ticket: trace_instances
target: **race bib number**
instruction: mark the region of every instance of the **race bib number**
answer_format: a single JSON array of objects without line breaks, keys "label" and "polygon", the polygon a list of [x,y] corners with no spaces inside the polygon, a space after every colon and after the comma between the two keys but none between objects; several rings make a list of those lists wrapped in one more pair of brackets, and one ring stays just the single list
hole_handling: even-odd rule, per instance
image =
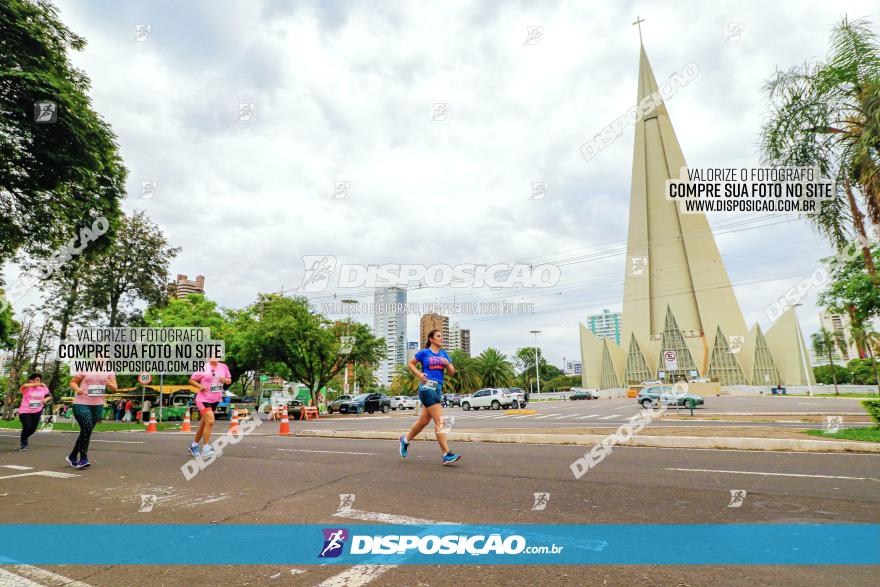
[{"label": "race bib number", "polygon": [[98,396],[105,395],[105,391],[106,387],[105,385],[89,385],[87,393],[90,396]]},{"label": "race bib number", "polygon": [[210,385],[210,390],[213,394],[214,392],[219,393],[223,391],[223,385],[218,383],[214,383]]},{"label": "race bib number", "polygon": [[40,408],[43,406],[43,402],[40,400],[29,400],[29,408]]},{"label": "race bib number", "polygon": [[423,387],[424,387],[431,390],[436,390],[437,388],[437,383],[431,379],[427,380],[422,383]]}]

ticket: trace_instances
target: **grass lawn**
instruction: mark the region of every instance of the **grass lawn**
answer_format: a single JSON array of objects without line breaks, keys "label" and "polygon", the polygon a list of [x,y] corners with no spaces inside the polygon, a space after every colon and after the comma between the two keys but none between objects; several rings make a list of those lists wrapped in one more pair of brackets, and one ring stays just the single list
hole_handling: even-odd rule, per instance
[{"label": "grass lawn", "polygon": [[874,399],[878,399],[878,394],[876,392],[872,393],[842,393],[838,394],[830,393],[814,393],[813,396],[816,397],[848,397],[857,398]]},{"label": "grass lawn", "polygon": [[[98,432],[111,431],[145,430],[147,426],[139,423],[112,422],[114,423],[102,422],[96,426],[94,431]],[[55,423],[52,430],[67,431],[79,431],[79,425],[75,423]],[[21,429],[21,422],[17,419],[13,420],[0,420],[0,428],[9,429]],[[172,430],[180,427],[180,423],[162,422],[157,424],[157,430]]]},{"label": "grass lawn", "polygon": [[860,428],[850,428],[842,429],[835,433],[831,434],[827,434],[822,430],[808,430],[807,433],[811,435],[832,438],[871,442],[880,442],[880,427],[865,427]]}]

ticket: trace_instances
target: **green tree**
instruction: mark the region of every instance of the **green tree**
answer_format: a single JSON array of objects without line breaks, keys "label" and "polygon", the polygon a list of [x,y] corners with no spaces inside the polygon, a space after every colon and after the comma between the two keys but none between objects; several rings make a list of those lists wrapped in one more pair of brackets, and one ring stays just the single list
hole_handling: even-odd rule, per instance
[{"label": "green tree", "polygon": [[838,331],[831,331],[822,327],[818,332],[812,334],[811,338],[813,350],[817,356],[822,356],[828,359],[830,367],[830,373],[835,389],[835,394],[839,394],[838,386],[838,371],[835,367],[834,360],[834,355],[837,350],[845,347],[846,344],[843,335]]},{"label": "green tree", "polygon": [[[880,334],[869,327],[866,327],[864,322],[857,324],[851,324],[852,342],[858,349],[863,349],[866,355],[867,359],[855,359],[847,365],[850,370],[853,374],[853,381],[860,384],[876,384],[878,389],[878,393],[880,393],[880,372],[878,372],[878,364],[873,349],[880,344]],[[865,370],[870,369],[873,373],[873,378],[865,377]],[[857,367],[860,370],[856,372]]]},{"label": "green tree", "polygon": [[125,322],[127,310],[139,299],[154,305],[163,305],[168,299],[167,287],[169,266],[172,260],[181,250],[170,246],[164,234],[158,226],[152,223],[143,211],[137,211],[131,216],[124,217],[116,237],[103,253],[97,257],[88,275],[86,290],[92,307],[106,318],[109,327],[119,326]]},{"label": "green tree", "polygon": [[418,389],[420,380],[410,371],[406,365],[396,365],[394,371],[389,389],[392,394],[408,396],[414,395]]},{"label": "green tree", "polygon": [[515,380],[514,366],[503,353],[493,348],[487,348],[475,359],[475,367],[480,376],[483,386],[488,387],[508,387],[513,385]]},{"label": "green tree", "polygon": [[868,246],[863,213],[859,204],[860,199],[874,224],[880,225],[880,96],[880,53],[876,37],[866,20],[849,21],[845,16],[834,28],[831,35],[831,48],[826,58],[812,66],[795,67],[786,72],[777,72],[765,87],[770,104],[770,115],[761,132],[761,148],[764,161],[773,165],[796,166],[816,166],[823,176],[835,181],[835,199],[822,202],[819,213],[806,216],[831,242],[838,251],[844,248],[853,235],[862,237],[862,262],[874,282],[878,282],[874,257]]},{"label": "green tree", "polygon": [[[875,318],[880,317],[880,287],[874,283],[859,257],[845,262],[839,262],[835,259],[827,259],[830,276],[828,286],[818,294],[817,303],[832,312],[848,314],[852,324],[867,324]],[[880,257],[880,246],[873,247],[873,255]]]},{"label": "green tree", "polygon": [[311,311],[308,301],[302,297],[288,298],[273,294],[263,296],[259,302],[261,316],[249,326],[249,333],[242,339],[249,357],[257,356],[262,360],[283,364],[289,371],[291,377],[307,386],[314,402],[319,390],[324,387],[350,362],[376,364],[385,354],[384,340],[373,337],[369,327],[356,321],[332,322],[319,313]]},{"label": "green tree", "polygon": [[813,368],[817,383],[828,385],[833,384],[837,391],[837,385],[850,383],[851,379],[851,374],[849,370],[840,365],[822,365]]},{"label": "green tree", "polygon": [[[82,50],[86,41],[68,29],[59,19],[57,8],[47,1],[6,0],[0,4],[0,266],[21,250],[34,257],[45,257],[68,239],[70,227],[88,224],[101,215],[112,222],[119,214],[119,202],[124,197],[126,172],[120,158],[115,137],[111,129],[92,108],[89,96],[90,82],[87,76],[71,64],[67,53]],[[39,101],[56,104],[57,122],[38,122],[35,110]]]},{"label": "green tree", "polygon": [[444,391],[465,395],[473,392],[482,386],[482,378],[477,368],[477,364],[476,359],[469,357],[462,349],[456,349],[449,353],[450,361],[453,365],[455,369],[455,374],[451,376],[447,374],[444,378]]}]

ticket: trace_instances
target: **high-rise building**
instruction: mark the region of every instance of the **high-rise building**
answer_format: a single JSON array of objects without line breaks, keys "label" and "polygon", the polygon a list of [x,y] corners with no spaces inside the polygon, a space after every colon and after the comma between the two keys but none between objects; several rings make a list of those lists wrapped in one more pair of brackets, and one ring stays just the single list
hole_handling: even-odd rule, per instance
[{"label": "high-rise building", "polygon": [[449,317],[433,313],[421,315],[420,324],[420,337],[419,342],[422,347],[427,343],[427,337],[429,332],[435,329],[440,330],[443,334],[444,341],[447,341],[447,348],[450,334],[449,323]]},{"label": "high-rise building", "polygon": [[[379,363],[376,370],[376,376],[380,385],[389,386],[393,378],[396,366],[406,363],[406,315],[405,308],[407,297],[405,288],[397,287],[376,288],[374,296],[374,336],[385,339],[386,355]],[[389,309],[395,310],[389,313]]]},{"label": "high-rise building", "polygon": [[606,309],[603,309],[601,314],[591,315],[587,317],[587,326],[593,334],[600,338],[609,338],[614,340],[616,344],[620,345],[621,329],[621,313],[617,312],[613,313]]},{"label": "high-rise building", "polygon": [[564,375],[582,375],[582,364],[580,361],[566,360],[564,367]]},{"label": "high-rise building", "polygon": [[408,341],[407,344],[406,362],[409,363],[415,356],[418,351],[419,351],[420,347],[419,343],[416,341]]},{"label": "high-rise building", "polygon": [[196,276],[194,281],[189,280],[187,275],[183,274],[178,274],[174,282],[170,283],[170,289],[174,297],[181,299],[185,298],[188,294],[204,294],[205,277],[201,275]]},{"label": "high-rise building", "polygon": [[[853,340],[850,318],[845,314],[835,314],[823,311],[819,313],[819,317],[820,327],[838,335],[842,339],[843,345],[836,345],[839,357],[845,362],[855,358],[860,358],[860,354],[857,346]],[[827,357],[825,357],[823,362],[827,362]]]},{"label": "high-rise building", "polygon": [[580,330],[583,386],[606,389],[626,386],[662,377],[669,382],[701,376],[726,385],[743,384],[762,385],[780,383],[797,386],[814,381],[812,369],[804,365],[805,345],[793,306],[782,313],[765,334],[757,323],[748,330],[705,214],[681,214],[678,202],[666,198],[667,180],[677,180],[687,165],[645,51],[641,45],[636,106],[639,115],[635,121],[628,237],[620,345],[609,338],[600,338],[582,324]]},{"label": "high-rise building", "polygon": [[471,334],[470,329],[461,329],[460,332],[461,348],[465,355],[469,357],[471,356]]}]

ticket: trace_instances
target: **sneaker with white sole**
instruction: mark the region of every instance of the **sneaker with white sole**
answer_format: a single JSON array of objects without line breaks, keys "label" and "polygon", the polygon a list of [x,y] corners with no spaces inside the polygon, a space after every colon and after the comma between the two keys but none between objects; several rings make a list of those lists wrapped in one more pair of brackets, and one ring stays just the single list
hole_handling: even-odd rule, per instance
[{"label": "sneaker with white sole", "polygon": [[200,445],[197,443],[192,443],[189,449],[189,454],[192,456],[196,457],[200,456]]},{"label": "sneaker with white sole", "polygon": [[402,435],[399,440],[400,445],[399,452],[401,457],[403,458],[407,457],[408,447],[409,443],[405,441],[405,435]]},{"label": "sneaker with white sole", "polygon": [[461,455],[454,453],[450,451],[443,456],[443,465],[448,465],[456,462],[461,459]]}]

